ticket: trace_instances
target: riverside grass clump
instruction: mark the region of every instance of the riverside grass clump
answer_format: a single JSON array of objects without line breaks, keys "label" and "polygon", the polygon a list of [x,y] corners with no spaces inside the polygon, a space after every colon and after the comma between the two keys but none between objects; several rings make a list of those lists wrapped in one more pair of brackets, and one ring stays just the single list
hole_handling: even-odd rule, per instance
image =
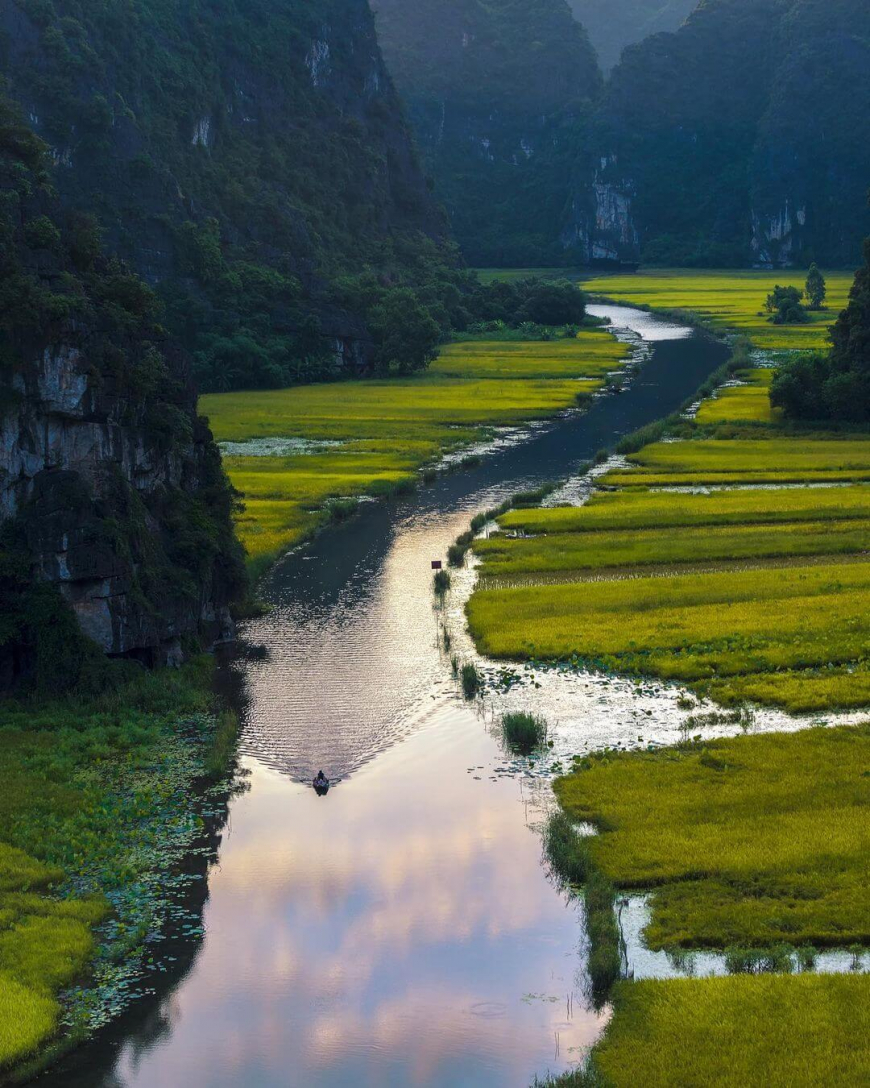
[{"label": "riverside grass clump", "polygon": [[773,271],[656,270],[629,276],[603,276],[584,282],[584,290],[622,303],[646,306],[656,310],[692,312],[705,323],[723,331],[735,330],[750,338],[755,347],[774,350],[815,350],[827,348],[827,329],[846,303],[854,278],[853,272],[824,272],[828,287],[827,311],[810,312],[808,324],[786,326],[772,325],[764,307],[765,300],[776,284],[803,288],[806,272],[781,270]]},{"label": "riverside grass clump", "polygon": [[522,424],[581,404],[603,386],[607,372],[624,363],[629,350],[606,332],[583,329],[576,338],[549,342],[471,342],[450,344],[425,373],[412,377],[299,386],[292,389],[211,394],[199,400],[219,442],[249,443],[257,439],[262,454],[270,439],[300,439],[312,443],[310,450],[283,455],[253,455],[235,445],[224,457],[226,468],[243,506],[237,517],[237,528],[256,573],[289,547],[307,538],[325,523],[337,502],[366,495],[387,495],[412,487],[442,454],[485,439],[494,426]]},{"label": "riverside grass clump", "polygon": [[234,763],[235,718],[212,713],[210,692],[212,661],[202,658],[175,672],[148,673],[118,669],[116,686],[93,698],[5,701],[0,709],[0,1079],[26,1064],[34,1070],[46,1056],[83,1037],[124,1006],[130,975],[158,955],[154,942],[167,922],[168,890],[200,824],[200,803],[195,788],[197,781],[222,779]]},{"label": "riverside grass clump", "polygon": [[[870,1063],[870,984],[866,976],[808,975],[736,975],[731,977],[618,983],[613,994],[614,1013],[603,1039],[592,1051],[592,1069],[579,1084],[631,1088],[638,1083],[638,1070],[643,1070],[643,1083],[654,1088],[672,1088],[677,1085],[716,1085],[725,1088],[742,1088],[752,1085],[792,1088],[796,1085],[853,1085],[864,1083]],[[573,1085],[569,1076],[556,1082],[562,1088]]]},{"label": "riverside grass clump", "polygon": [[545,743],[547,735],[547,724],[544,719],[527,712],[513,712],[504,715],[501,722],[501,729],[504,740],[510,749],[519,754],[528,755]]}]

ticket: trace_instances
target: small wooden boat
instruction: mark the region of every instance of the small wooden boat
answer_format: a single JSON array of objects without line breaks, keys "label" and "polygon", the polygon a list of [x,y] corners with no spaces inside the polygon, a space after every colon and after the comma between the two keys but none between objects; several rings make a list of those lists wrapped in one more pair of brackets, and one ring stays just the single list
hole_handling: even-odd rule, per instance
[{"label": "small wooden boat", "polygon": [[313,780],[312,784],[315,791],[319,796],[323,796],[328,792],[330,784],[329,780],[321,771]]}]

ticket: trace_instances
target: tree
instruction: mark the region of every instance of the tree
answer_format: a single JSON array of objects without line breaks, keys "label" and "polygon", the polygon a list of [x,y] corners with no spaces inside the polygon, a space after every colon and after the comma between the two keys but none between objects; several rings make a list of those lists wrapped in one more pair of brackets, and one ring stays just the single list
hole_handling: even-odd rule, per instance
[{"label": "tree", "polygon": [[864,422],[870,420],[870,238],[864,242],[865,265],[857,272],[848,304],[831,330],[832,351],[829,356],[798,357],[782,366],[774,377],[770,393],[771,404],[782,409],[787,416],[801,419]]},{"label": "tree", "polygon": [[581,324],[585,315],[585,298],[582,292],[572,283],[565,281],[534,281],[520,286],[521,293],[525,293],[526,297],[517,316],[519,323],[529,321],[539,325],[561,326]]},{"label": "tree", "polygon": [[826,297],[826,280],[814,261],[810,267],[805,286],[805,293],[807,300],[807,308],[811,310],[822,310]]},{"label": "tree", "polygon": [[369,311],[367,322],[376,345],[375,364],[377,372],[405,374],[424,369],[435,358],[442,334],[439,325],[410,288],[393,288],[384,292],[379,302]]},{"label": "tree", "polygon": [[807,311],[801,303],[803,292],[796,287],[775,285],[773,292],[767,297],[765,305],[767,310],[772,316],[770,320],[776,324],[793,324],[804,323],[808,321]]}]

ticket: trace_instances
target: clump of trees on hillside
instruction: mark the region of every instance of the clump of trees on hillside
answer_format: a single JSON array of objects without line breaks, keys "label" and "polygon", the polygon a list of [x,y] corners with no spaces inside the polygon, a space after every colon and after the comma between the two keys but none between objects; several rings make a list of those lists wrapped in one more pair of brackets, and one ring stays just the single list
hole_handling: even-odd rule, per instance
[{"label": "clump of trees on hillside", "polygon": [[848,304],[831,330],[832,349],[830,353],[796,357],[778,370],[771,387],[771,404],[781,408],[786,416],[797,419],[854,422],[870,422],[870,237],[864,243],[864,265],[857,272]]}]

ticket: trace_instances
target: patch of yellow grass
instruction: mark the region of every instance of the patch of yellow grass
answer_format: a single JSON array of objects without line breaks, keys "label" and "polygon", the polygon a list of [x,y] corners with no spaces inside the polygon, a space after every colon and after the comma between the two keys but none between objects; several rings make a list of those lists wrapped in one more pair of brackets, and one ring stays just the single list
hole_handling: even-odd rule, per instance
[{"label": "patch of yellow grass", "polygon": [[261,566],[313,532],[326,519],[325,506],[331,499],[381,493],[413,482],[419,469],[445,452],[480,439],[494,426],[517,424],[546,417],[579,404],[602,386],[602,375],[625,359],[627,349],[607,333],[588,329],[569,341],[472,341],[448,345],[427,373],[407,379],[361,381],[303,386],[288,389],[207,395],[199,401],[219,442],[275,438],[339,441],[341,445],[323,452],[285,456],[227,456],[225,462],[230,479],[241,494],[246,510],[238,517],[238,531],[252,561]]},{"label": "patch of yellow grass", "polygon": [[596,1064],[612,1088],[633,1088],[641,1082],[649,1088],[698,1088],[715,1085],[719,1088],[793,1088],[818,1084],[846,1088],[866,1083],[870,1066],[870,979],[866,976],[808,975],[797,977],[739,975],[734,977],[621,983],[616,989],[615,1014],[604,1039],[593,1051]]}]

